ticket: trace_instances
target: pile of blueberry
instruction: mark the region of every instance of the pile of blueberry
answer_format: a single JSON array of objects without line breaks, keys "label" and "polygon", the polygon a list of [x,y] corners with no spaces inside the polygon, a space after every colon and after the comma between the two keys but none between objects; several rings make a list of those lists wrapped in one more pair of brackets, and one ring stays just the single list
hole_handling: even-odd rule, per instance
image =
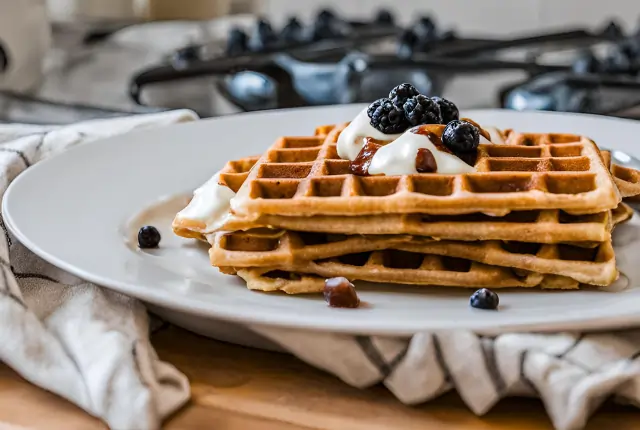
[{"label": "pile of blueberry", "polygon": [[459,120],[459,111],[456,105],[449,100],[439,97],[429,97],[419,93],[413,85],[404,82],[392,89],[388,98],[379,99],[370,104],[367,110],[371,125],[382,133],[389,134],[402,133],[411,127],[426,124],[441,124],[446,125],[442,138],[443,144],[455,154],[466,154],[475,151],[478,147],[480,134],[478,128],[469,122]]}]

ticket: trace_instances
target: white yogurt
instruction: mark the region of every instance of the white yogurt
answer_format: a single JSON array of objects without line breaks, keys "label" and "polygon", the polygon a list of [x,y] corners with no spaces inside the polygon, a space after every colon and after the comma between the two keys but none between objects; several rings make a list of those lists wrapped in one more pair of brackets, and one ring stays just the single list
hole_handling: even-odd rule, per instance
[{"label": "white yogurt", "polygon": [[191,202],[181,211],[175,216],[179,219],[198,221],[205,223],[207,233],[220,227],[226,222],[230,215],[230,201],[236,194],[226,186],[219,184],[219,171],[202,186],[195,190]]},{"label": "white yogurt", "polygon": [[390,141],[394,140],[402,134],[385,134],[376,129],[370,124],[370,120],[367,114],[367,108],[364,108],[354,119],[340,134],[337,143],[337,151],[340,158],[352,161],[356,158],[364,145],[367,137],[379,140]]},{"label": "white yogurt", "polygon": [[368,171],[369,174],[374,175],[382,174],[387,175],[400,175],[415,174],[419,173],[416,169],[416,158],[418,149],[425,148],[431,151],[437,165],[437,173],[446,174],[456,174],[472,172],[474,168],[466,163],[456,156],[450,153],[439,150],[426,135],[418,134],[411,132],[415,127],[408,130],[391,143],[380,148],[372,158]]}]

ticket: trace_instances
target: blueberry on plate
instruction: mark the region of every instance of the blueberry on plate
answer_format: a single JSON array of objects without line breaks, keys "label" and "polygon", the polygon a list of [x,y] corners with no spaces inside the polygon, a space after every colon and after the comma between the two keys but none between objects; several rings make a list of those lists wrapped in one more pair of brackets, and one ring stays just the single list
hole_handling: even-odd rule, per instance
[{"label": "blueberry on plate", "polygon": [[151,226],[143,226],[138,233],[138,243],[139,247],[143,249],[152,248],[157,248],[161,240],[161,236],[159,232],[155,227]]},{"label": "blueberry on plate", "polygon": [[403,108],[405,102],[410,98],[419,95],[419,91],[411,84],[407,83],[403,83],[393,88],[389,94],[389,99],[391,99],[394,105],[395,105],[401,109]]},{"label": "blueberry on plate", "polygon": [[499,298],[497,294],[487,288],[483,288],[476,291],[471,295],[470,300],[470,306],[479,309],[483,309],[494,310],[498,308],[499,302]]},{"label": "blueberry on plate", "polygon": [[445,146],[455,153],[463,153],[475,151],[479,144],[479,138],[480,134],[478,128],[468,122],[459,120],[455,120],[448,123],[443,132],[442,140]]},{"label": "blueberry on plate", "polygon": [[404,113],[409,123],[413,126],[424,124],[440,124],[442,120],[440,109],[437,103],[430,98],[420,94],[406,100],[403,106]]},{"label": "blueberry on plate", "polygon": [[442,124],[446,124],[445,125],[454,120],[459,120],[459,111],[456,105],[452,102],[444,98],[438,97],[432,97],[431,99],[439,106],[442,118]]},{"label": "blueberry on plate", "polygon": [[394,104],[389,98],[382,98],[371,103],[367,110],[367,113],[370,119],[370,124],[379,131],[385,134],[395,134],[404,132],[410,125],[402,109]]}]

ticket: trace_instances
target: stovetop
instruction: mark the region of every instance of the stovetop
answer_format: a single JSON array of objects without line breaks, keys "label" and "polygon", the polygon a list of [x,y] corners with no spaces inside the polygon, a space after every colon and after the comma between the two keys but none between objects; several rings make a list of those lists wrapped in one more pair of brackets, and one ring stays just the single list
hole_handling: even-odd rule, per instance
[{"label": "stovetop", "polygon": [[592,113],[640,118],[640,31],[626,35],[615,22],[604,23],[600,28],[580,28],[507,39],[472,37],[448,28],[441,28],[432,16],[421,16],[408,26],[397,25],[390,11],[380,10],[369,20],[349,20],[329,10],[320,10],[312,22],[303,23],[294,16],[279,28],[267,20],[248,16],[233,17],[206,23],[151,23],[125,26],[121,28],[76,29],[58,28],[56,46],[52,53],[44,83],[30,95],[0,94],[0,121],[47,122],[64,123],[86,118],[110,116],[180,107],[192,108],[205,117],[244,111],[371,101],[386,95],[383,90],[402,82],[412,82],[422,93],[448,97],[462,107],[495,107]]}]

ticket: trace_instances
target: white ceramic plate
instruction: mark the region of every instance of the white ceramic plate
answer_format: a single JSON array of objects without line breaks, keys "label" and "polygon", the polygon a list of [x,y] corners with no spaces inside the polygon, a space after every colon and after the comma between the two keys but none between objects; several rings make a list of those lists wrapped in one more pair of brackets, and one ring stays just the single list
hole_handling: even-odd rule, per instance
[{"label": "white ceramic plate", "polygon": [[[206,180],[229,159],[260,153],[280,135],[308,135],[317,125],[350,120],[362,106],[326,107],[241,115],[137,132],[81,146],[38,164],[19,176],[11,185],[4,198],[3,209],[6,224],[28,248],[50,262],[88,280],[142,299],[166,314],[171,310],[180,312],[173,318],[188,326],[210,333],[203,322],[208,318],[245,323],[268,324],[344,332],[406,334],[431,329],[469,328],[485,332],[528,329],[547,330],[602,328],[640,323],[640,276],[634,268],[634,248],[640,229],[635,221],[616,230],[619,239],[618,260],[624,274],[620,291],[569,291],[513,290],[500,292],[501,306],[499,311],[482,311],[468,307],[469,289],[359,285],[359,295],[367,305],[354,311],[328,308],[320,296],[289,296],[248,291],[236,278],[224,275],[209,267],[205,247],[173,237],[168,228],[172,216],[182,202],[168,197],[188,193]],[[623,150],[640,157],[640,122],[580,115],[481,110],[463,113],[482,124],[535,132],[574,132],[590,136],[603,146]],[[163,234],[162,248],[158,251],[140,252],[128,240],[143,222],[159,226]],[[158,212],[139,214],[143,209],[164,199]]]}]

